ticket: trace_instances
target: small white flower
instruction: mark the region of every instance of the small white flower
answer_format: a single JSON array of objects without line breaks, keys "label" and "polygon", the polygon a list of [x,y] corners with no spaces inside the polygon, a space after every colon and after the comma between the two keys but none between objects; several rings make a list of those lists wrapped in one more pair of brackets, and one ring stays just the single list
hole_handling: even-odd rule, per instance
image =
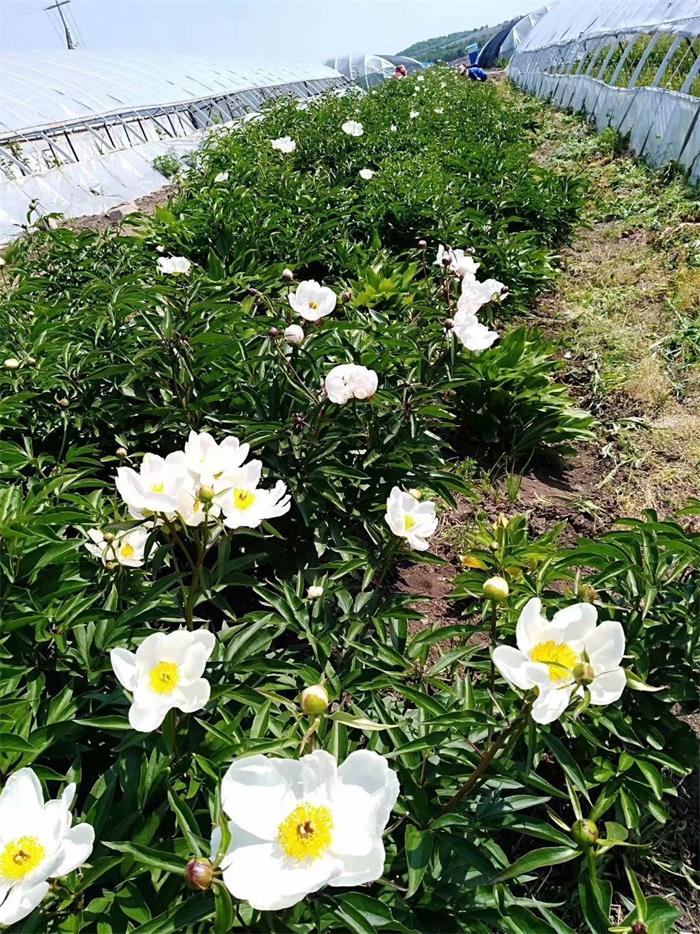
[{"label": "small white flower", "polygon": [[476,314],[483,305],[487,304],[498,297],[502,300],[507,296],[506,286],[494,279],[488,279],[480,283],[476,279],[465,276],[462,283],[461,293],[457,305],[458,311],[468,314]]},{"label": "small white flower", "polygon": [[20,368],[20,362],[17,358],[9,357],[4,360],[3,365],[5,369],[14,370]]},{"label": "small white flower", "polygon": [[172,275],[187,274],[191,267],[191,263],[187,258],[178,256],[172,256],[170,257],[158,257],[157,262],[158,269],[162,273]]},{"label": "small white flower", "polygon": [[364,180],[370,181],[374,176],[375,172],[368,168],[364,168],[359,171],[360,177]]},{"label": "small white flower", "polygon": [[391,124],[390,129],[391,132],[397,132],[398,128],[396,124]]},{"label": "small white flower", "polygon": [[444,108],[442,107],[436,107],[434,110],[435,113],[439,115],[443,114],[444,112]]},{"label": "small white flower", "polygon": [[419,82],[423,82],[425,79],[426,78],[422,75],[418,75],[416,79]]},{"label": "small white flower", "polygon": [[278,138],[271,141],[271,146],[272,148],[285,154],[289,154],[295,151],[296,147],[296,143],[291,137],[286,136],[284,137]]},{"label": "small white flower", "polygon": [[425,551],[429,547],[427,539],[433,535],[437,528],[438,522],[435,512],[435,503],[428,501],[420,501],[409,493],[402,491],[397,487],[393,487],[387,502],[387,510],[385,516],[385,520],[394,534],[407,540],[411,547],[419,551]]},{"label": "small white flower", "polygon": [[102,531],[97,529],[90,529],[87,533],[90,540],[85,546],[87,550],[105,564],[116,562],[124,566],[134,568],[142,566],[144,561],[144,548],[150,532],[150,525],[141,525],[128,530],[115,533],[113,538],[107,541]]},{"label": "small white flower", "polygon": [[542,614],[542,604],[538,598],[532,598],[523,608],[515,630],[517,647],[499,646],[493,650],[493,662],[507,681],[521,690],[537,688],[539,692],[532,709],[532,717],[538,723],[550,723],[560,717],[574,696],[589,692],[591,704],[603,706],[618,700],[624,689],[626,681],[624,669],[620,665],[625,649],[624,631],[619,621],[607,620],[597,626],[597,610],[593,605],[586,603],[575,604],[557,612],[550,622]]},{"label": "small white flower", "polygon": [[[480,265],[470,255],[459,249],[447,249],[440,243],[434,265],[444,267],[445,263],[445,258],[449,259],[448,267],[451,271],[464,280],[473,280]],[[463,282],[462,288],[464,291],[465,285]]]},{"label": "small white flower", "polygon": [[187,468],[186,458],[184,452],[174,452],[165,458],[149,453],[145,454],[138,472],[130,467],[120,467],[117,471],[116,484],[117,490],[128,507],[131,515],[136,518],[143,518],[150,513],[159,513],[172,514],[176,512],[184,492],[194,492],[194,482]]},{"label": "small white flower", "polygon": [[296,291],[288,293],[288,301],[293,310],[306,320],[315,321],[329,314],[336,308],[337,297],[333,290],[325,286],[321,286],[316,280],[306,280],[299,283]]},{"label": "small white flower", "polygon": [[110,653],[111,664],[117,678],[126,690],[132,693],[133,701],[129,710],[129,721],[133,729],[142,732],[151,732],[159,727],[169,710],[176,708],[187,714],[204,708],[210,698],[210,685],[202,676],[215,644],[215,636],[203,628],[192,632],[182,629],[168,634],[157,632],[146,637],[134,653],[121,648],[113,649]]},{"label": "small white flower", "polygon": [[419,111],[411,110],[409,114],[409,118],[412,120],[416,119],[419,115]]},{"label": "small white flower", "polygon": [[322,596],[324,591],[323,587],[315,585],[310,585],[307,589],[306,595],[308,599],[317,599]]},{"label": "small white flower", "polygon": [[298,346],[303,343],[305,336],[303,329],[300,325],[292,324],[287,327],[284,332],[284,339],[289,345]]},{"label": "small white flower", "polygon": [[466,349],[477,352],[487,349],[497,340],[499,335],[478,321],[476,315],[458,311],[454,317],[452,330]]},{"label": "small white flower", "polygon": [[[383,874],[385,857],[382,834],[400,791],[397,776],[381,755],[369,750],[356,750],[338,767],[335,757],[319,749],[298,761],[255,755],[234,760],[222,781],[222,807],[230,819],[231,844],[221,863],[224,883],[235,898],[246,901],[256,910],[280,910],[293,905],[327,885],[335,887],[358,886],[378,879]],[[215,857],[221,845],[221,830],[217,826],[212,832],[211,853]]]},{"label": "small white flower", "polygon": [[342,131],[348,135],[355,137],[361,137],[364,133],[364,127],[359,121],[349,120],[342,124]]},{"label": "small white flower", "polygon": [[326,393],[330,401],[339,404],[344,404],[353,398],[362,400],[371,398],[376,392],[378,387],[378,377],[376,372],[363,366],[354,364],[341,364],[331,369],[326,376],[324,385]]},{"label": "small white flower", "polygon": [[229,174],[227,171],[223,171],[219,173],[214,177],[214,183],[223,183],[229,180]]},{"label": "small white flower", "polygon": [[224,525],[229,528],[256,528],[265,520],[278,517],[288,512],[290,508],[290,497],[287,493],[286,485],[279,480],[272,489],[259,489],[262,468],[262,461],[254,460],[229,474],[219,483],[214,502],[221,510],[224,516]]},{"label": "small white flower", "polygon": [[45,803],[41,784],[32,768],[23,768],[9,776],[0,795],[0,926],[10,926],[25,918],[37,907],[49,890],[48,879],[65,876],[86,862],[92,852],[95,836],[93,827],[85,822],[73,826],[70,810],[76,791],[75,783],[67,785],[60,798]]},{"label": "small white flower", "polygon": [[298,111],[304,111],[308,110],[309,105],[306,101],[302,101],[298,103],[297,102],[296,109]]}]

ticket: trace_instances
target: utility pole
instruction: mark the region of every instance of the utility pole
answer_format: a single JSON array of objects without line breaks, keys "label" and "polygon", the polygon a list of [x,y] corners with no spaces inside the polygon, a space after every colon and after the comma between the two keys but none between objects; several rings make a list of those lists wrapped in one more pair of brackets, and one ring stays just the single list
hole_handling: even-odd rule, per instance
[{"label": "utility pole", "polygon": [[66,6],[70,3],[70,0],[58,0],[53,4],[43,9],[47,12],[51,10],[56,9],[58,13],[64,30],[66,43],[68,50],[73,50],[78,48],[78,45],[72,34],[61,7]]}]

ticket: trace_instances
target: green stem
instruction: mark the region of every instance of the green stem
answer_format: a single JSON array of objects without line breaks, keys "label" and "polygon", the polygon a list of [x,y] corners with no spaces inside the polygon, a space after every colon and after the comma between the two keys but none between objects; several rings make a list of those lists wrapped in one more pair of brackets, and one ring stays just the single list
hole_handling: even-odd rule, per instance
[{"label": "green stem", "polygon": [[469,778],[466,782],[441,810],[442,815],[455,809],[467,795],[478,787],[485,778],[485,774],[496,755],[511,737],[516,738],[525,726],[533,701],[529,701],[518,716],[512,722],[486,750]]}]

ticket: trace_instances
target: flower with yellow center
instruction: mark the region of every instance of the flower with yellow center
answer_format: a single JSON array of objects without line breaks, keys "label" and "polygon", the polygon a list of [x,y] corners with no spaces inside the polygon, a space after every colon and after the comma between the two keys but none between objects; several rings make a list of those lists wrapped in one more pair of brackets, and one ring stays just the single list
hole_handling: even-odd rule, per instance
[{"label": "flower with yellow center", "polygon": [[[222,782],[222,807],[230,819],[231,844],[221,863],[224,883],[233,895],[259,910],[277,910],[291,906],[324,886],[354,886],[379,879],[384,869],[383,831],[399,793],[398,779],[383,757],[366,749],[354,752],[339,766],[332,755],[319,750],[296,761],[257,755],[234,760]],[[212,860],[219,852],[222,836],[217,826],[212,833]]]},{"label": "flower with yellow center", "polygon": [[624,632],[619,622],[610,619],[597,626],[597,610],[589,603],[579,603],[557,612],[550,622],[542,613],[541,601],[534,597],[523,608],[516,627],[517,648],[505,645],[493,649],[493,661],[506,680],[521,690],[537,689],[537,697],[531,710],[535,722],[548,723],[560,717],[573,697],[588,691],[591,705],[606,705],[617,700],[625,687],[625,672],[620,666],[625,646]]},{"label": "flower with yellow center", "polygon": [[32,769],[24,768],[11,775],[0,793],[0,927],[12,925],[27,917],[45,896],[49,888],[48,879],[64,876],[81,865],[89,858],[94,842],[94,829],[85,823],[72,827],[70,809],[75,793],[75,785],[68,785],[60,798],[45,803],[41,784]]},{"label": "flower with yellow center", "polygon": [[126,466],[118,467],[115,487],[129,508],[130,514],[135,518],[141,518],[150,513],[174,515],[185,491],[194,489],[194,481],[187,468],[187,459],[183,451],[170,453],[166,458],[150,453],[145,454],[138,471]]},{"label": "flower with yellow center", "polygon": [[117,532],[113,536],[104,534],[101,530],[95,529],[88,530],[88,541],[85,546],[89,552],[100,559],[105,565],[115,561],[126,567],[141,567],[144,562],[144,552],[146,543],[151,530],[151,525],[146,523],[127,530]]},{"label": "flower with yellow center", "polygon": [[214,504],[219,507],[224,517],[224,525],[230,528],[256,528],[265,520],[283,515],[290,510],[290,498],[287,494],[285,484],[280,481],[271,489],[263,489],[259,487],[262,469],[262,461],[253,460],[222,478],[217,484],[218,491],[214,498]]},{"label": "flower with yellow center", "polygon": [[153,633],[142,642],[135,653],[119,648],[113,649],[110,654],[113,669],[120,683],[133,694],[133,702],[129,710],[129,722],[135,730],[149,732],[159,727],[168,711],[175,708],[187,713],[200,710],[207,704],[210,694],[210,685],[202,676],[215,644],[215,638],[210,632],[201,629],[191,632],[183,629],[170,633]]},{"label": "flower with yellow center", "polygon": [[423,551],[427,550],[429,546],[427,539],[434,534],[437,528],[437,518],[435,512],[435,503],[428,501],[422,501],[410,493],[406,492],[394,486],[387,501],[387,509],[385,518],[390,528],[395,535],[406,539],[409,545],[416,550]]},{"label": "flower with yellow center", "polygon": [[305,280],[300,282],[296,290],[288,294],[287,299],[293,310],[305,320],[316,321],[332,313],[336,306],[338,296],[328,287],[322,286],[315,280]]}]

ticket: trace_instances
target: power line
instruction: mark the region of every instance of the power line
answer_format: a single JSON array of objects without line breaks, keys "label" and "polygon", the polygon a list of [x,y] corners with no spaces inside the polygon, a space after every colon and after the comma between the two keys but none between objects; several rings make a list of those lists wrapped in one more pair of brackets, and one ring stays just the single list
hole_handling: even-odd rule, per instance
[{"label": "power line", "polygon": [[67,47],[70,51],[78,47],[77,43],[72,34],[68,23],[66,19],[62,8],[70,3],[70,0],[56,0],[56,2],[50,6],[44,8],[46,12],[55,9],[59,15],[63,28]]}]

